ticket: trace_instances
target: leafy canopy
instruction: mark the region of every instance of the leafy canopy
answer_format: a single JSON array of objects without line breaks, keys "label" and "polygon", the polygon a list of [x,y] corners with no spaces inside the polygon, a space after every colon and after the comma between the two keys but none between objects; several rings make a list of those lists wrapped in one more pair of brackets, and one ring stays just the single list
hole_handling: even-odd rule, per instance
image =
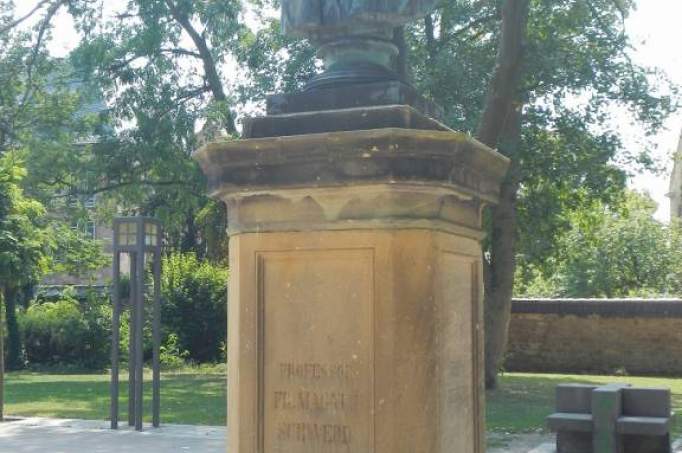
[{"label": "leafy canopy", "polygon": [[652,218],[657,206],[648,196],[629,191],[620,204],[607,205],[597,202],[588,210],[573,213],[570,218],[573,228],[560,238],[559,242],[562,253],[555,262],[550,277],[545,277],[537,269],[525,268],[518,277],[516,290],[520,295],[550,297],[647,297],[666,296],[679,297],[682,293],[682,229],[678,222],[667,225]]}]

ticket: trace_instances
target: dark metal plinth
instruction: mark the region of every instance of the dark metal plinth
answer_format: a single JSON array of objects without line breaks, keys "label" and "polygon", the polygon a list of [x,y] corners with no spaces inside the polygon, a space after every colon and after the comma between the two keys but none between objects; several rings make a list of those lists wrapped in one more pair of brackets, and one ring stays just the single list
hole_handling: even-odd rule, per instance
[{"label": "dark metal plinth", "polygon": [[394,80],[365,83],[350,83],[332,87],[311,89],[300,93],[274,95],[267,98],[267,115],[275,115],[343,109],[362,107],[371,107],[397,105],[405,105],[413,108],[426,116],[436,119],[443,119],[443,109],[435,103],[418,94],[414,88],[406,83]]}]

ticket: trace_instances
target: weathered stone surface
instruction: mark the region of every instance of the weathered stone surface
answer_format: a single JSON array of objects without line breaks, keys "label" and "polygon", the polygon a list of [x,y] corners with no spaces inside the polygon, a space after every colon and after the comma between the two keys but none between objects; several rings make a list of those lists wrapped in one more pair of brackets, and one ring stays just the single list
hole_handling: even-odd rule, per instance
[{"label": "weathered stone surface", "polygon": [[291,188],[311,186],[316,187],[336,187],[351,184],[391,184],[406,182],[453,189],[459,194],[494,203],[499,195],[499,183],[507,170],[508,160],[465,134],[445,131],[413,130],[394,128],[350,131],[237,141],[220,142],[207,145],[195,153],[208,179],[209,189],[214,196],[222,197],[235,192],[259,192],[272,187]]},{"label": "weathered stone surface", "polygon": [[[482,206],[495,200],[509,161],[466,135],[453,132],[405,107],[320,113],[307,118],[319,124],[302,125],[287,117],[260,119],[246,128],[251,135],[285,134],[288,127],[300,133],[323,126],[358,129],[213,143],[196,153],[213,195],[228,205],[231,271],[229,317],[229,452],[304,453],[343,452],[366,453],[480,453],[484,451],[481,278]],[[411,129],[405,127],[431,127],[435,129]],[[404,127],[385,127],[388,123]]]},{"label": "weathered stone surface", "polygon": [[307,223],[302,221],[297,232],[244,233],[232,235],[229,319],[229,435],[231,452],[311,452],[397,453],[426,452],[483,453],[481,365],[480,247],[476,239],[425,229],[324,231],[317,228],[306,232]]},{"label": "weathered stone surface", "polygon": [[[330,76],[336,87],[272,100],[268,112],[282,114],[245,122],[246,140],[218,142],[204,146],[195,155],[207,177],[210,194],[228,204],[231,268],[228,339],[228,420],[230,453],[484,453],[481,273],[482,207],[499,199],[499,187],[509,164],[507,159],[465,134],[455,132],[409,106],[421,99],[404,84],[389,82],[376,85],[337,85],[371,76],[359,64],[346,73],[345,66]],[[393,6],[420,8],[430,2],[394,2]],[[354,13],[345,17],[353,27],[360,16]],[[355,50],[349,44],[347,57],[355,62]],[[373,2],[336,2],[359,7]],[[347,44],[336,42],[327,47],[339,50]],[[380,24],[392,23],[375,11]],[[371,60],[371,51],[361,57]]]},{"label": "weathered stone surface", "polygon": [[228,232],[232,233],[317,230],[344,230],[353,229],[362,230],[382,228],[388,230],[412,228],[424,228],[464,235],[481,239],[479,214],[481,209],[481,200],[459,196],[447,189],[405,184],[385,184],[381,185],[360,185],[342,190],[335,188],[272,189],[266,192],[231,194],[225,197],[230,212]]}]

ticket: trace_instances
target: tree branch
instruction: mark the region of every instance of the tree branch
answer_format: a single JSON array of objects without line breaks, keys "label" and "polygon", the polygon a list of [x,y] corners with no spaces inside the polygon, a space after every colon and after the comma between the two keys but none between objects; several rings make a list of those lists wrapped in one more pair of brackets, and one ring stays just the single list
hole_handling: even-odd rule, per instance
[{"label": "tree branch", "polygon": [[179,55],[195,57],[196,58],[201,59],[202,57],[200,53],[186,49],[180,48],[163,48],[159,50],[162,53],[169,53]]},{"label": "tree branch", "polygon": [[206,79],[210,87],[215,100],[225,104],[225,112],[227,124],[224,125],[228,133],[235,134],[236,130],[234,118],[227,105],[228,100],[223,88],[223,85],[214,60],[209,48],[206,39],[194,27],[191,23],[189,17],[177,9],[176,5],[170,0],[164,0],[169,9],[174,19],[178,22],[191,38],[199,53],[203,64]]},{"label": "tree branch", "polygon": [[619,12],[621,16],[622,21],[624,22],[627,16],[627,12],[625,7],[622,5],[621,0],[611,0],[614,5],[614,6]]},{"label": "tree branch", "polygon": [[442,33],[443,39],[443,43],[447,42],[452,39],[458,37],[474,28],[497,18],[497,14],[490,14],[473,20],[468,23],[460,28],[456,30],[451,34],[447,34],[447,30]]},{"label": "tree branch", "polygon": [[139,181],[126,181],[115,183],[88,191],[76,189],[75,188],[64,193],[53,195],[51,199],[67,198],[77,196],[90,196],[119,189],[136,185],[151,187],[161,187],[178,185],[179,186],[186,186],[188,181],[180,180],[156,181]]},{"label": "tree branch", "polygon": [[168,53],[176,55],[189,56],[200,59],[202,58],[200,54],[196,52],[187,49],[179,48],[161,48],[154,52],[145,54],[136,54],[126,59],[111,65],[107,68],[110,72],[114,72],[119,70],[127,66],[133,62],[141,58],[149,57],[163,53]]},{"label": "tree branch", "polygon": [[30,11],[25,15],[15,20],[4,27],[0,29],[0,35],[4,34],[10,31],[11,29],[16,27],[31,17],[40,9],[52,0],[42,0]]},{"label": "tree branch", "polygon": [[33,47],[32,52],[27,65],[27,77],[26,88],[19,106],[19,110],[23,110],[28,101],[33,90],[33,69],[39,54],[45,34],[50,26],[51,21],[58,11],[69,0],[59,0],[52,4],[48,9],[39,27],[36,42]]},{"label": "tree branch", "polygon": [[175,107],[188,101],[206,92],[210,91],[210,87],[208,85],[192,90],[187,91],[173,100],[173,107],[164,110],[158,113],[155,117],[157,120],[160,119],[172,111]]}]

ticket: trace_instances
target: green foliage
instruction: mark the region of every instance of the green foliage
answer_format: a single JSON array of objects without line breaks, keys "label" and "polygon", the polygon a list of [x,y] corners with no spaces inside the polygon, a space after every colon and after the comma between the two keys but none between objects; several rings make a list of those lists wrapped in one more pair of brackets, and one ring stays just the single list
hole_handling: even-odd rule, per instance
[{"label": "green foliage", "polygon": [[[16,19],[13,2],[1,1],[0,6],[0,86],[0,194],[0,222],[0,249],[4,252],[0,260],[0,282],[8,278],[8,272],[17,285],[35,281],[46,271],[82,272],[101,265],[101,259],[91,242],[74,236],[70,229],[73,195],[80,190],[88,178],[101,178],[83,170],[86,163],[91,161],[92,148],[89,144],[94,136],[103,131],[103,118],[96,112],[104,109],[94,87],[78,81],[78,71],[62,60],[51,57],[45,48],[51,36],[51,20],[57,10],[52,8],[65,6],[67,2],[42,2],[48,12],[32,29],[4,28]],[[67,257],[62,263],[54,263],[55,256]],[[9,210],[13,211],[8,219],[2,213]],[[54,215],[45,216],[47,209]],[[54,264],[58,264],[56,270],[49,267]]]},{"label": "green foliage", "polygon": [[[638,66],[630,60],[627,54],[632,43],[623,26],[623,19],[634,7],[634,2],[547,0],[531,0],[523,75],[517,99],[524,107],[520,146],[511,150],[504,146],[499,148],[518,165],[519,188],[516,198],[518,218],[518,250],[526,262],[542,266],[561,250],[556,240],[571,227],[566,213],[589,208],[594,201],[609,202],[618,198],[626,183],[625,165],[639,169],[652,165],[648,148],[632,150],[622,145],[621,134],[625,128],[613,127],[615,105],[630,112],[632,120],[644,135],[654,133],[679,102],[678,87],[669,83],[665,76],[654,69]],[[447,123],[456,129],[475,132],[484,104],[500,33],[498,1],[465,1],[461,2],[443,2],[433,18],[440,26],[431,37],[423,23],[412,26],[407,36],[410,45],[414,82],[431,97],[445,107]]]},{"label": "green foliage", "polygon": [[164,224],[171,246],[202,253],[200,228],[195,223],[195,216],[211,201],[204,195],[205,179],[190,154],[198,147],[195,132],[205,121],[235,135],[233,97],[227,92],[228,74],[221,73],[221,68],[231,59],[247,33],[243,20],[240,1],[170,1],[136,0],[127,3],[127,11],[115,21],[101,23],[96,15],[76,15],[76,21],[84,27],[86,37],[71,57],[73,64],[82,70],[86,78],[101,87],[112,107],[109,113],[117,134],[115,146],[98,148],[87,166],[93,175],[107,175],[106,179],[97,181],[96,187],[102,191],[101,196],[123,211],[134,211],[159,218]]},{"label": "green foliage", "polygon": [[[200,363],[220,360],[222,343],[226,341],[226,294],[227,272],[225,268],[214,265],[207,261],[201,261],[192,253],[175,253],[164,258],[162,280],[162,313],[164,336],[169,340],[171,334],[177,334],[177,341],[173,347],[180,351],[188,351],[190,359]],[[166,339],[166,347],[170,344]]]},{"label": "green foliage", "polygon": [[37,201],[26,197],[20,185],[21,179],[26,175],[25,170],[21,163],[14,154],[10,153],[0,157],[0,215],[0,286],[5,287],[10,286],[17,287],[36,280],[41,273],[47,269],[49,252],[52,242],[46,223],[44,207]]},{"label": "green foliage", "polygon": [[655,297],[666,296],[677,297],[682,294],[682,229],[679,224],[665,225],[652,218],[657,206],[646,196],[629,192],[621,203],[610,205],[595,203],[590,210],[583,210],[573,213],[569,218],[572,228],[559,239],[561,254],[552,264],[542,271],[534,266],[521,267],[517,280],[517,293],[528,296],[595,297]]},{"label": "green foliage", "polygon": [[85,240],[59,221],[48,217],[42,204],[35,199],[26,196],[21,186],[22,179],[26,176],[26,171],[18,157],[19,153],[11,151],[0,157],[0,290],[4,295],[8,336],[8,369],[15,369],[23,366],[21,339],[17,319],[16,310],[24,301],[22,288],[35,284],[48,271],[67,271],[80,273],[102,267],[105,262],[100,245],[91,241]]},{"label": "green foliage", "polygon": [[26,358],[29,364],[52,365],[70,365],[93,369],[104,367],[109,362],[109,336],[111,320],[110,313],[104,301],[98,302],[91,300],[83,305],[66,293],[61,300],[53,302],[35,303],[24,312],[20,312],[19,322],[24,340]]},{"label": "green foliage", "polygon": [[178,344],[179,340],[178,336],[174,333],[170,333],[167,337],[165,343],[160,348],[160,364],[166,369],[178,369],[184,366],[189,355],[189,351],[181,351]]},{"label": "green foliage", "polygon": [[61,222],[56,222],[51,225],[51,233],[55,243],[55,247],[52,257],[50,272],[55,273],[65,273],[80,277],[88,277],[107,266],[111,264],[111,259],[103,253],[104,247],[102,241],[85,238],[81,232],[70,227]]}]

